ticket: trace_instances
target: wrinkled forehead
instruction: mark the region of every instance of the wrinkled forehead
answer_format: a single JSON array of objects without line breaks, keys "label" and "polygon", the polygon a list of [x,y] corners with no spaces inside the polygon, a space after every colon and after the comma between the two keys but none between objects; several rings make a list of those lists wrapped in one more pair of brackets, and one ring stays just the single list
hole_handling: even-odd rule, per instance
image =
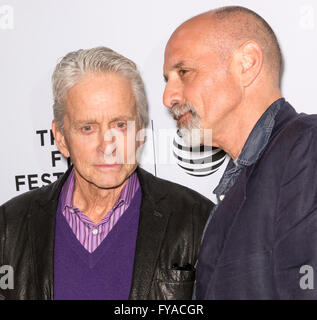
[{"label": "wrinkled forehead", "polygon": [[77,83],[73,87],[68,90],[66,102],[66,109],[68,116],[72,118],[85,117],[89,117],[93,115],[97,118],[122,116],[126,115],[129,116],[135,113],[136,109],[135,104],[135,98],[132,90],[130,81],[126,78],[119,74],[113,73],[107,73],[103,74],[92,74],[85,76]]}]

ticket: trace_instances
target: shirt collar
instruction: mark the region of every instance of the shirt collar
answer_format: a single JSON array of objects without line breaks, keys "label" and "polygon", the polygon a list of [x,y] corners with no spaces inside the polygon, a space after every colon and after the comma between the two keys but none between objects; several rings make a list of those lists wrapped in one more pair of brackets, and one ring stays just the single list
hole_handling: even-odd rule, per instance
[{"label": "shirt collar", "polygon": [[218,185],[213,191],[217,196],[217,198],[227,190],[235,182],[234,177],[237,177],[243,167],[251,165],[256,162],[265,148],[268,142],[272,132],[274,125],[275,121],[275,117],[285,100],[286,99],[282,98],[276,101],[265,111],[252,130],[245,144],[239,157],[235,160],[230,159],[223,175],[220,180]]},{"label": "shirt collar", "polygon": [[[118,199],[111,210],[112,212],[117,208],[122,205],[129,206],[134,196],[136,191],[139,187],[139,181],[135,170],[129,177],[127,182],[122,190]],[[67,207],[73,209],[73,213],[81,213],[79,209],[74,206],[72,201],[75,184],[75,177],[74,170],[73,168],[65,182],[61,192],[61,200],[63,212]],[[110,216],[108,213],[105,217]]]},{"label": "shirt collar", "polygon": [[261,154],[265,148],[268,142],[272,132],[275,122],[275,117],[285,100],[284,98],[281,98],[276,101],[270,105],[270,106],[262,115],[254,127],[249,135],[247,140],[239,156],[233,163],[238,167],[243,166],[248,166],[254,164],[259,158]]}]

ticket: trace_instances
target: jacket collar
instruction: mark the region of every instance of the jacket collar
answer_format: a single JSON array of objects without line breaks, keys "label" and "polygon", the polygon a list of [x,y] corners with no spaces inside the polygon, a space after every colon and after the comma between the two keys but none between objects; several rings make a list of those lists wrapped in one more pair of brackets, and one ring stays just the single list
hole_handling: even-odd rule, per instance
[{"label": "jacket collar", "polygon": [[[40,206],[45,208],[47,207],[49,203],[58,201],[59,200],[59,196],[63,186],[67,179],[73,168],[71,165],[68,169],[58,180],[51,184],[47,186],[40,189],[35,200]],[[56,211],[52,210],[50,210],[45,212],[49,214],[56,213]]]},{"label": "jacket collar", "polygon": [[303,114],[298,114],[294,108],[286,101],[284,101],[281,105],[279,111],[276,116],[275,119],[275,124],[272,131],[268,144],[272,143],[271,142],[280,131],[288,124],[293,121],[297,120],[300,115],[302,115]]}]

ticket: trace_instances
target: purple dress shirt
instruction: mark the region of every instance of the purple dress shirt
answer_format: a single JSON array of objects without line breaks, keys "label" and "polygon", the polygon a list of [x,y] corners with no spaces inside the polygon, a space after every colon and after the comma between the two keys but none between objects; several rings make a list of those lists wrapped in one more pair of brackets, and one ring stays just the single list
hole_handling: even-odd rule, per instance
[{"label": "purple dress shirt", "polygon": [[61,193],[61,202],[63,215],[74,234],[84,248],[90,253],[94,251],[106,237],[129,206],[134,196],[140,185],[136,172],[135,172],[130,176],[119,197],[111,210],[104,216],[100,222],[96,224],[89,219],[85,214],[72,204],[73,193],[75,184],[75,177],[74,170],[72,170],[63,187]]}]

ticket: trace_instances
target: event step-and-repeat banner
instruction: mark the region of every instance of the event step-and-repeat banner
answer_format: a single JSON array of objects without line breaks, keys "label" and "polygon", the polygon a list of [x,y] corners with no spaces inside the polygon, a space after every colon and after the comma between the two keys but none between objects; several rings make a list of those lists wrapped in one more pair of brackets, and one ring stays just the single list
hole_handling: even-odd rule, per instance
[{"label": "event step-and-repeat banner", "polygon": [[44,1],[40,0],[0,0],[0,94],[1,114],[0,137],[1,141],[0,176],[0,203],[22,193],[54,182],[70,165],[61,155],[56,147],[51,131],[52,111],[51,76],[57,61],[67,53],[82,48],[90,48],[102,45],[111,48],[136,62],[142,75],[146,86],[150,110],[150,122],[147,131],[147,138],[140,162],[142,167],[159,177],[170,180],[196,190],[215,202],[215,197],[212,192],[217,185],[229,160],[228,156],[220,149],[208,147],[202,151],[192,150],[185,146],[176,129],[174,120],[170,117],[162,102],[164,83],[162,73],[164,47],[173,30],[183,21],[201,12],[224,5],[242,5],[254,10],[264,17],[276,32],[284,55],[284,69],[282,83],[282,91],[287,100],[300,112],[317,113],[315,98],[317,87],[316,75],[317,69],[317,2],[313,0],[278,1],[274,0],[261,1],[257,0],[237,1],[203,0],[199,1],[179,0],[168,1],[140,0],[131,1],[123,0],[67,0]]}]

